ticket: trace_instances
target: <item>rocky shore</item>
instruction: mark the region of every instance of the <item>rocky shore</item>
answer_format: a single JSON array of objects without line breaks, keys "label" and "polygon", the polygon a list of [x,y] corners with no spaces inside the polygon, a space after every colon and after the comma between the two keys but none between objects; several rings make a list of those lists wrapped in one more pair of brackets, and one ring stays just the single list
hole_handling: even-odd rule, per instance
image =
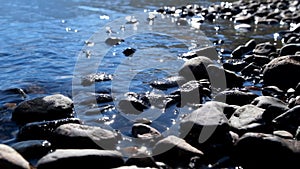
[{"label": "rocky shore", "polygon": [[[0,144],[0,169],[33,169],[76,168],[115,168],[124,169],[147,168],[194,168],[198,169],[215,168],[242,168],[247,169],[280,168],[299,168],[300,150],[300,22],[300,0],[271,0],[251,1],[241,0],[233,3],[225,2],[204,7],[195,4],[179,7],[164,7],[157,9],[157,13],[177,18],[177,22],[181,24],[188,24],[194,27],[204,22],[213,22],[219,19],[224,19],[234,23],[236,29],[248,29],[256,25],[261,24],[286,27],[286,31],[274,32],[281,40],[282,45],[278,46],[270,42],[259,43],[254,39],[239,45],[234,50],[230,50],[229,58],[221,51],[217,51],[214,47],[210,47],[186,53],[180,56],[186,61],[176,76],[154,81],[149,84],[160,91],[178,87],[168,95],[150,95],[146,93],[127,93],[127,98],[120,101],[118,106],[124,113],[137,115],[152,107],[165,108],[173,106],[180,107],[189,106],[195,109],[190,113],[185,115],[180,122],[178,130],[181,135],[177,136],[171,135],[165,136],[152,126],[150,120],[144,119],[139,120],[129,129],[132,136],[140,141],[141,146],[131,147],[118,147],[119,143],[123,141],[122,134],[118,131],[84,124],[81,120],[77,118],[72,99],[60,94],[45,96],[22,102],[16,106],[12,112],[11,119],[18,124],[19,129],[14,142]],[[83,78],[82,85],[84,86],[113,79],[113,75],[97,73]],[[97,103],[106,103],[114,101],[112,96],[108,93],[95,94]],[[261,87],[253,86],[243,86],[246,81],[253,81],[262,85]],[[134,49],[125,51],[124,55],[129,56],[134,53]],[[225,84],[212,82],[212,79],[223,79]],[[146,143],[153,146],[152,151],[143,148]],[[121,40],[109,41],[114,44],[123,42]],[[103,109],[113,108],[109,106]]]}]

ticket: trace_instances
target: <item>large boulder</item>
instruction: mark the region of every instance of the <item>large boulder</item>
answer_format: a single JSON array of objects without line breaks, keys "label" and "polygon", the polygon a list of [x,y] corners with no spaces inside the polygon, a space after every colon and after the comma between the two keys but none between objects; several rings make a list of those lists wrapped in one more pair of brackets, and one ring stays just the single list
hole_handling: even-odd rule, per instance
[{"label": "large boulder", "polygon": [[9,146],[2,144],[0,144],[0,168],[3,169],[31,169],[29,162],[24,159],[18,152]]},{"label": "large boulder", "polygon": [[268,96],[259,96],[253,100],[251,104],[252,104],[260,108],[265,109],[265,111],[263,115],[264,120],[268,121],[266,122],[271,122],[274,118],[282,114],[288,110],[290,110],[289,109],[286,103],[285,103],[281,100],[278,99],[274,97]]},{"label": "large boulder", "polygon": [[23,124],[31,122],[49,120],[53,120],[72,117],[74,116],[73,107],[73,101],[69,98],[63,95],[59,94],[54,94],[56,95],[52,95],[43,97],[39,97],[32,100],[25,101],[19,104],[15,109],[12,114],[12,120],[17,122],[18,123]]},{"label": "large boulder", "polygon": [[264,85],[273,85],[278,87],[282,89],[286,89],[293,88],[300,82],[300,76],[298,76],[300,73],[300,56],[281,56],[283,57],[276,58],[266,65],[263,71],[263,75]]},{"label": "large boulder", "polygon": [[300,155],[300,142],[298,141],[288,139],[284,139],[280,137],[269,134],[259,133],[246,133],[236,142],[233,153],[234,160],[245,169],[270,168],[289,168],[293,169],[297,168],[298,163]]},{"label": "large boulder", "polygon": [[274,119],[273,122],[278,129],[280,129],[288,131],[294,135],[295,135],[298,128],[299,125],[300,127],[300,106],[296,106],[292,108]]},{"label": "large boulder", "polygon": [[180,137],[185,139],[188,143],[204,152],[205,156],[208,160],[213,160],[219,158],[223,155],[229,152],[232,145],[232,138],[229,132],[230,127],[229,126],[228,120],[225,114],[232,114],[236,110],[235,107],[219,102],[211,101],[207,102],[201,107],[184,117],[180,124]]},{"label": "large boulder", "polygon": [[37,165],[37,169],[44,169],[65,168],[63,167],[70,168],[86,168],[93,169],[100,168],[107,169],[119,167],[125,164],[122,155],[118,152],[110,150],[83,149],[79,150],[75,149],[58,149],[53,152],[45,156],[38,161]]}]

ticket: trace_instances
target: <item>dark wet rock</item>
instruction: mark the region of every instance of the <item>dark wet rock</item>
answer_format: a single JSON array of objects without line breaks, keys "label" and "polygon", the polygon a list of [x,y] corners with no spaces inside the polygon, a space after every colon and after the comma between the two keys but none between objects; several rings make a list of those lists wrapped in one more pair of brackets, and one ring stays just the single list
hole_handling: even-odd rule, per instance
[{"label": "dark wet rock", "polygon": [[218,93],[214,98],[214,100],[217,101],[224,102],[231,105],[237,105],[242,106],[251,103],[253,99],[254,99],[259,96],[255,94],[250,92],[245,92],[237,90],[228,90]]},{"label": "dark wet rock", "polygon": [[113,76],[111,74],[103,73],[92,73],[94,74],[90,74],[82,78],[81,84],[84,86],[89,86],[95,83],[95,82],[108,81],[112,80]]},{"label": "dark wet rock", "polygon": [[95,95],[97,103],[104,103],[113,101],[113,99],[111,95],[109,94],[97,94]]},{"label": "dark wet rock", "polygon": [[285,130],[289,132],[294,135],[295,135],[298,128],[299,125],[300,127],[300,106],[296,106],[294,107],[282,114],[277,117],[273,120],[273,122],[276,128],[281,130]]},{"label": "dark wet rock", "polygon": [[157,164],[156,164],[154,159],[153,157],[148,155],[145,153],[139,153],[137,154],[136,154],[132,156],[127,160],[126,159],[125,165],[128,166],[147,167],[159,168]]},{"label": "dark wet rock", "polygon": [[150,107],[149,102],[146,101],[141,99],[141,98],[138,94],[134,93],[127,93],[127,98],[123,100],[120,100],[119,104],[118,105],[119,110],[126,114],[139,114],[143,112],[144,110],[149,108]]},{"label": "dark wet rock", "polygon": [[49,121],[38,122],[28,123],[20,128],[18,133],[17,136],[17,140],[21,141],[28,140],[51,140],[53,136],[53,131],[54,133],[55,129],[61,125],[71,123],[81,124],[82,123],[80,119],[76,118],[66,118],[68,119],[64,119]]},{"label": "dark wet rock", "polygon": [[114,149],[120,137],[117,133],[109,130],[94,126],[90,126],[78,124],[70,123],[69,124],[65,124],[60,126],[54,131],[55,135],[55,137],[54,141],[52,141],[55,146],[60,148],[73,149],[71,148],[78,149]]},{"label": "dark wet rock", "polygon": [[128,47],[130,48],[126,48],[122,53],[126,56],[131,56],[135,53],[136,49],[132,48]]},{"label": "dark wet rock", "polygon": [[206,68],[209,64],[213,64],[213,61],[210,59],[206,57],[202,56],[197,56],[199,57],[193,58],[191,59],[186,61],[179,71],[179,75],[184,77],[187,80],[193,80],[208,79],[208,74]]},{"label": "dark wet rock", "polygon": [[31,169],[29,162],[24,159],[18,152],[9,146],[8,146],[4,144],[0,144],[0,168],[3,169]]},{"label": "dark wet rock", "polygon": [[239,139],[235,145],[233,154],[235,161],[245,169],[270,168],[294,168],[297,166],[300,153],[300,142],[288,139],[284,139],[270,134],[258,133],[247,133]]},{"label": "dark wet rock", "polygon": [[174,136],[171,135],[163,139],[156,143],[153,149],[153,153],[155,161],[161,161],[172,167],[179,167],[179,166],[183,167],[187,167],[190,162],[191,158],[196,156],[201,157],[203,156],[203,152],[197,149],[189,144],[184,140],[178,137]]},{"label": "dark wet rock", "polygon": [[50,152],[52,149],[51,144],[49,141],[45,140],[30,140],[26,141],[23,141],[15,143],[11,145],[9,145],[13,148],[24,157],[24,158],[28,160],[33,159],[39,159]]},{"label": "dark wet rock", "polygon": [[184,117],[180,124],[180,137],[185,139],[188,143],[195,147],[204,152],[206,160],[211,161],[218,159],[229,152],[231,147],[233,143],[233,140],[229,132],[229,125],[228,120],[225,114],[232,114],[232,111],[236,111],[233,107],[221,102],[209,101],[211,102],[207,102],[201,107]]},{"label": "dark wet rock", "polygon": [[282,114],[288,110],[290,109],[287,106],[287,104],[280,100],[276,98],[269,96],[259,96],[253,100],[251,104],[252,104],[260,108],[265,109],[265,111],[263,115],[263,117],[267,122],[271,122],[274,118]]},{"label": "dark wet rock", "polygon": [[78,150],[72,149],[59,149],[45,156],[37,162],[37,169],[50,169],[66,167],[71,168],[84,168],[95,169],[101,167],[99,168],[107,169],[119,167],[125,164],[121,154],[119,152],[115,151],[107,150],[85,149]]},{"label": "dark wet rock", "polygon": [[293,33],[289,32],[289,33],[284,34],[282,38],[282,41],[286,44],[299,43],[300,41],[300,37],[299,33]]},{"label": "dark wet rock", "polygon": [[[253,124],[255,123],[259,123],[261,124],[263,123],[263,119],[262,117],[265,110],[252,105],[244,105],[236,110],[233,114],[229,120],[230,125],[239,133],[244,133],[249,131],[250,129],[253,133],[253,129],[257,129],[258,128],[253,128]],[[255,125],[258,126],[261,128],[261,125]]]},{"label": "dark wet rock", "polygon": [[56,95],[52,95],[43,97],[39,97],[32,100],[25,101],[19,104],[15,109],[12,114],[12,120],[15,121],[20,124],[23,124],[31,122],[48,120],[52,120],[66,118],[72,117],[74,116],[73,107],[73,101],[69,98],[63,95],[59,94],[54,94]]},{"label": "dark wet rock", "polygon": [[239,72],[243,69],[248,65],[248,63],[243,61],[241,61],[239,62],[229,63],[227,62],[223,64],[223,68],[230,71]]},{"label": "dark wet rock", "polygon": [[243,84],[245,80],[244,78],[238,75],[234,72],[227,70],[224,69],[215,65],[210,65],[207,67],[207,71],[209,75],[209,79],[211,83],[212,86],[214,87],[223,89],[237,87],[241,87]]},{"label": "dark wet rock", "polygon": [[275,46],[269,43],[270,42],[264,42],[266,43],[261,43],[256,45],[255,49],[253,51],[254,54],[259,55],[268,56],[270,53],[275,52],[277,51]]},{"label": "dark wet rock", "polygon": [[184,84],[177,90],[173,93],[172,93],[173,95],[178,93],[180,97],[180,105],[183,106],[187,104],[188,103],[198,104],[202,103],[203,99],[201,98],[206,96],[209,97],[211,92],[210,88],[203,85],[202,85],[201,81],[192,80]]},{"label": "dark wet rock", "polygon": [[256,43],[254,39],[252,39],[248,41],[245,45],[241,45],[237,47],[237,48],[233,50],[232,55],[233,58],[235,58],[239,59],[246,54],[250,52],[254,49],[255,49]]},{"label": "dark wet rock", "polygon": [[256,65],[261,67],[265,65],[266,64],[268,64],[271,60],[269,57],[261,55],[247,55],[249,56],[245,56],[244,62],[245,61],[249,63],[254,63]]},{"label": "dark wet rock", "polygon": [[231,55],[233,59],[234,58],[237,59],[243,58],[241,57],[246,54],[245,50],[246,50],[244,46],[245,45],[241,45],[239,46],[233,50]]},{"label": "dark wet rock", "polygon": [[110,37],[106,39],[105,42],[107,44],[111,46],[121,44],[119,43],[124,42],[124,40],[120,38],[116,37]]},{"label": "dark wet rock", "polygon": [[295,76],[299,74],[300,74],[300,57],[298,56],[284,56],[282,57],[276,58],[266,65],[263,71],[263,75],[264,85],[273,85],[278,87],[282,89],[287,89],[295,87],[299,82],[300,80],[300,76]]},{"label": "dark wet rock", "polygon": [[296,53],[296,52],[300,51],[300,44],[288,44],[284,46],[280,49],[280,56],[293,55],[297,54]]},{"label": "dark wet rock", "polygon": [[279,19],[275,19],[261,18],[263,19],[259,19],[255,22],[258,24],[273,25],[279,24]]},{"label": "dark wet rock", "polygon": [[176,104],[178,101],[178,99],[176,95],[165,95],[153,93],[151,92],[152,93],[147,93],[140,99],[147,105],[152,106],[156,108],[163,109],[170,107],[172,105]]},{"label": "dark wet rock", "polygon": [[149,139],[161,137],[161,133],[159,131],[152,127],[148,125],[140,123],[137,123],[133,125],[131,133],[132,133],[133,137],[138,138],[145,139]]},{"label": "dark wet rock", "polygon": [[295,95],[300,96],[300,82],[296,85],[295,90]]},{"label": "dark wet rock", "polygon": [[282,98],[284,96],[285,92],[277,87],[275,86],[266,86],[262,88],[262,94],[265,96],[271,96],[277,98]]},{"label": "dark wet rock", "polygon": [[250,64],[244,67],[245,68],[241,70],[242,75],[247,76],[258,76],[260,74],[260,70],[261,68],[253,63],[250,63]]},{"label": "dark wet rock", "polygon": [[280,130],[275,130],[277,131],[273,131],[273,135],[286,139],[293,139],[294,136],[289,132],[288,131]]},{"label": "dark wet rock", "polygon": [[183,77],[179,76],[172,76],[174,77],[169,77],[165,79],[162,79],[156,80],[152,82],[150,82],[150,85],[154,88],[162,90],[166,90],[170,88],[177,87],[182,84],[184,83],[185,79]]}]

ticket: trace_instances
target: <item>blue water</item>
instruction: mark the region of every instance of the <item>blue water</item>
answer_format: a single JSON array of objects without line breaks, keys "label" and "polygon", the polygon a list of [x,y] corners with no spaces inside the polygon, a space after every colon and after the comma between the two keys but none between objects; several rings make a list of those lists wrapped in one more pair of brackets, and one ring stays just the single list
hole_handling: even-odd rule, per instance
[{"label": "blue water", "polygon": [[[87,71],[93,63],[99,64],[96,70],[90,71],[106,72],[114,74],[119,70],[117,77],[125,77],[130,75],[134,72],[138,72],[129,85],[131,90],[137,92],[147,92],[151,89],[147,82],[170,75],[174,75],[183,62],[177,58],[178,54],[186,52],[190,46],[189,41],[197,40],[200,36],[206,35],[202,42],[213,41],[221,39],[225,41],[224,47],[232,48],[240,43],[246,42],[252,35],[263,41],[267,32],[263,29],[250,34],[231,30],[232,24],[225,21],[218,23],[205,23],[202,31],[196,31],[192,33],[188,26],[174,28],[170,19],[154,28],[160,31],[140,31],[138,35],[126,37],[125,42],[116,48],[110,47],[100,64],[93,52],[90,58],[82,58],[84,49],[94,51],[95,47],[87,48],[85,42],[96,38],[109,36],[104,33],[97,36],[106,26],[113,22],[120,21],[129,15],[138,14],[145,15],[145,10],[151,11],[165,5],[172,5],[179,6],[197,2],[193,1],[188,2],[184,0],[168,1],[142,0],[144,1],[133,0],[129,1],[123,0],[112,1],[108,0],[97,1],[93,0],[52,0],[48,1],[40,0],[15,1],[1,0],[0,11],[0,60],[0,141],[7,140],[13,138],[17,131],[17,126],[10,121],[11,109],[6,107],[8,103],[14,104],[37,97],[57,93],[61,93],[79,102],[87,98],[89,88],[85,88],[75,83],[76,65]],[[107,119],[113,127],[125,130],[130,126],[123,117],[112,120],[118,113],[115,109],[103,115],[91,116],[84,115],[86,110],[96,108],[92,105],[77,105],[78,116],[89,124],[94,125],[103,123],[103,119]],[[177,110],[173,110],[165,116],[158,118],[158,122],[153,125],[159,129],[165,130],[173,125],[174,118],[178,117]],[[133,59],[127,58],[119,53],[128,46],[136,48],[138,52],[134,54]],[[105,82],[97,85],[91,90],[110,91],[111,82]],[[117,95],[122,93],[124,87],[123,83],[115,83],[113,90]],[[138,26],[138,30],[148,29],[149,25],[142,23]],[[214,28],[220,25],[226,32],[218,33]],[[145,67],[149,68],[158,63],[162,63],[158,69],[144,69]],[[207,5],[212,2],[219,1],[198,1],[202,5]],[[25,92],[26,97],[19,93],[20,88]],[[169,32],[168,36],[160,32]],[[113,26],[122,26],[112,23]],[[121,64],[120,69],[115,69]],[[237,40],[237,36],[242,37]]]}]

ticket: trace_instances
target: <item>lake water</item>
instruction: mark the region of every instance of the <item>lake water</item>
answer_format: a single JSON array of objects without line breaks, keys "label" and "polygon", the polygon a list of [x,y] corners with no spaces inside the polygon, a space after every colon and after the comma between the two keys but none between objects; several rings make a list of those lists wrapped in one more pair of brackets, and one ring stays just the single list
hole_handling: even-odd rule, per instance
[{"label": "lake water", "polygon": [[[144,11],[152,11],[166,5],[179,6],[195,3],[206,6],[214,2],[218,3],[220,1],[192,1],[178,0],[174,1],[138,0],[121,0],[113,1],[103,0],[99,1],[89,0],[60,0],[42,1],[38,0],[18,1],[1,0],[0,29],[0,57],[1,61],[0,68],[0,141],[5,141],[13,138],[17,131],[17,126],[10,120],[11,110],[7,106],[37,97],[57,93],[61,93],[72,98],[76,103],[75,107],[79,117],[87,124],[92,125],[110,124],[108,126],[128,134],[133,120],[138,117],[128,116],[124,117],[118,116],[119,112],[113,109],[103,114],[87,115],[86,110],[98,108],[99,105],[87,104],[79,104],[90,96],[93,91],[104,92],[113,92],[117,99],[126,91],[132,91],[140,93],[152,90],[147,83],[153,80],[171,75],[176,75],[178,68],[183,64],[183,60],[178,59],[178,54],[185,52],[196,43],[200,46],[213,45],[214,41],[223,40],[225,44],[215,47],[232,50],[240,44],[247,42],[250,38],[255,38],[258,42],[273,39],[273,34],[281,28],[277,27],[260,26],[246,32],[233,30],[233,23],[226,20],[219,20],[215,22],[204,22],[199,30],[192,29],[188,26],[177,26],[171,18],[162,18],[151,26],[148,21],[141,22],[135,28],[135,24],[126,24],[126,16],[133,16],[144,19],[148,14]],[[179,116],[178,110],[172,108],[171,112],[159,112],[152,110],[142,117],[158,119],[152,125],[162,131],[167,131],[176,123]],[[86,87],[82,86],[79,81],[82,75],[96,72],[104,72],[114,74],[115,80],[111,82],[105,82]],[[102,42],[110,35],[105,32],[110,30],[116,35],[125,38],[125,42],[116,47],[108,47]],[[128,46],[138,49],[133,57],[124,57],[122,51]],[[20,89],[26,93],[26,98],[20,94]],[[161,113],[166,114],[160,118]]]}]

